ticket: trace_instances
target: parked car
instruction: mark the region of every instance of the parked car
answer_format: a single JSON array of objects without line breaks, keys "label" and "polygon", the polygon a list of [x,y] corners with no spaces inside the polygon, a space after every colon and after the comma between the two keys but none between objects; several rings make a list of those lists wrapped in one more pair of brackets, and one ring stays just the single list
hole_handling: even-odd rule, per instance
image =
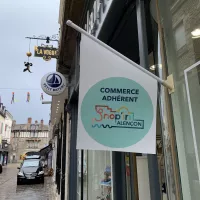
[{"label": "parked car", "polygon": [[[33,155],[29,156],[25,156],[23,160],[20,165],[20,167],[21,167],[24,161],[24,160],[33,159],[39,159],[42,157],[39,155]],[[42,160],[40,160],[40,161],[41,161]],[[43,166],[43,165],[42,164],[42,166]]]},{"label": "parked car", "polygon": [[26,156],[24,160],[33,159],[40,159],[42,157],[39,155],[32,155],[30,156]]},{"label": "parked car", "polygon": [[44,171],[41,163],[39,159],[27,159],[26,161],[25,159],[20,167],[18,167],[19,171],[17,175],[17,185],[28,182],[33,181],[39,182],[40,183],[44,183]]}]

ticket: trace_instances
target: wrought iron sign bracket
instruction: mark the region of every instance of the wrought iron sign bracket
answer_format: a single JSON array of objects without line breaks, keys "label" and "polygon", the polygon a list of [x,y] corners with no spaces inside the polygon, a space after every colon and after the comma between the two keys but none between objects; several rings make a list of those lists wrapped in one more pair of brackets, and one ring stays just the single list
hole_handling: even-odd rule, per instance
[{"label": "wrought iron sign bracket", "polygon": [[170,89],[168,86],[168,90],[169,94],[170,94],[174,93],[175,89],[174,84],[173,74],[169,75],[167,78],[167,80],[165,80],[165,82],[169,87],[170,85]]},{"label": "wrought iron sign bracket", "polygon": [[48,43],[50,42],[48,41],[57,41],[58,43],[59,39],[59,35],[58,34],[54,34],[56,35],[48,36],[43,35],[37,36],[34,35],[33,37],[26,37],[26,39],[43,40],[45,40],[47,44]]}]

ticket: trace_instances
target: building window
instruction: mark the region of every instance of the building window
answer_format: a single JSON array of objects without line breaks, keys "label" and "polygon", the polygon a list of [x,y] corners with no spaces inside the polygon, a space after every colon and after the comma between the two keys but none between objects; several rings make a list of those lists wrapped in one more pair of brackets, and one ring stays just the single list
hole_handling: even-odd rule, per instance
[{"label": "building window", "polygon": [[31,136],[29,137],[35,137],[35,132],[31,132],[30,134]]},{"label": "building window", "polygon": [[184,45],[186,45],[185,29],[184,26],[183,21],[182,21],[175,27],[174,32],[176,44],[176,48],[177,50],[181,49]]},{"label": "building window", "polygon": [[38,132],[35,132],[35,137],[38,137]]},{"label": "building window", "polygon": [[39,148],[39,142],[38,141],[30,140],[29,140],[27,146],[29,146],[27,147],[31,149],[35,149]]},{"label": "building window", "polygon": [[3,123],[0,123],[0,134],[4,133],[3,132]]},{"label": "building window", "polygon": [[36,141],[34,143],[34,148],[39,148],[39,143],[40,142]]}]

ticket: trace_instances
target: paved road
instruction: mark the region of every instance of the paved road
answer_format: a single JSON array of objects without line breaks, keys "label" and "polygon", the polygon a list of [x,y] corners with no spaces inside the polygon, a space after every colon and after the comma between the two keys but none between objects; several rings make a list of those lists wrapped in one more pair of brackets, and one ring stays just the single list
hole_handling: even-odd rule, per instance
[{"label": "paved road", "polygon": [[3,168],[3,172],[0,176],[0,200],[56,200],[56,198],[53,189],[53,185],[52,181],[50,177],[45,177],[45,183],[43,184],[37,184],[21,185],[17,186],[16,179],[17,171],[18,173],[17,167],[20,164],[9,164],[9,165]]}]

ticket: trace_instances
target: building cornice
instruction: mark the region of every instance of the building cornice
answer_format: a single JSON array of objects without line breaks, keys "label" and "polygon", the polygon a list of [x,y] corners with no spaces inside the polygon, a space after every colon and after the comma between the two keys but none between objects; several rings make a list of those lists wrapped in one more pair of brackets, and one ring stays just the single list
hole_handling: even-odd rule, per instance
[{"label": "building cornice", "polygon": [[57,70],[63,74],[69,74],[71,66],[72,66],[73,58],[76,46],[76,42],[77,32],[68,26],[66,25],[66,21],[69,19],[73,21],[75,23],[79,25],[80,25],[85,1],[83,0],[66,0],[63,4],[64,8],[60,9],[61,11],[65,13],[62,13],[62,17],[60,17],[60,26],[61,24],[60,31],[60,36],[58,56],[57,65]]}]

